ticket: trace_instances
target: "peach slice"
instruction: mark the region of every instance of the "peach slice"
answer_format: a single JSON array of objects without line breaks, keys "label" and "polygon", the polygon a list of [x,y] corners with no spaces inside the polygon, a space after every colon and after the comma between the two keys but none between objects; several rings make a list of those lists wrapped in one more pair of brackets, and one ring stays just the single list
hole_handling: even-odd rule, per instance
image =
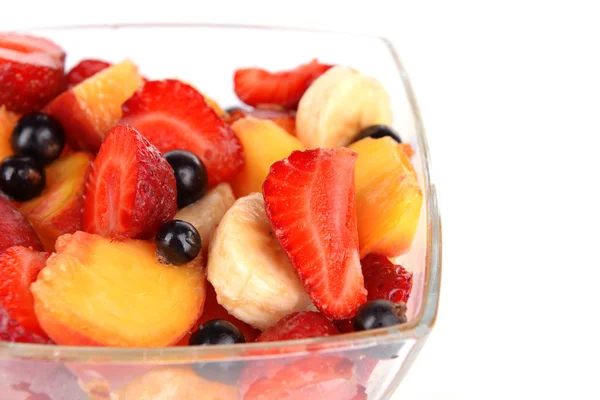
[{"label": "peach slice", "polygon": [[83,199],[86,183],[91,167],[92,156],[88,153],[78,152],[65,157],[51,164],[46,170],[47,186],[42,195],[25,203],[21,206],[20,211],[28,218],[47,251],[53,251],[56,239],[63,234],[73,233],[81,229],[81,219],[83,203]]},{"label": "peach slice", "polygon": [[155,256],[156,248],[152,242],[131,239],[119,242],[83,232],[77,232],[72,235],[61,236],[56,243],[56,253],[48,259],[47,264],[31,287],[34,298],[35,312],[42,329],[58,344],[124,347],[162,347],[176,343],[185,335],[202,313],[205,299],[205,277],[199,259],[179,267],[161,264]]},{"label": "peach slice", "polygon": [[214,231],[226,212],[235,203],[235,199],[230,185],[226,183],[222,183],[211,189],[203,198],[179,210],[173,219],[182,220],[191,223],[197,230],[201,236],[202,248],[201,252],[203,260],[206,260],[208,245]]},{"label": "peach slice", "polygon": [[370,253],[378,253],[390,257],[401,255],[409,250],[416,231],[419,219],[423,196],[415,171],[404,147],[388,137],[378,139],[366,138],[348,146],[359,154],[355,169],[357,217],[360,251],[361,258]]},{"label": "peach slice", "polygon": [[18,121],[19,115],[7,110],[5,106],[0,106],[0,161],[7,157],[12,155],[13,151],[10,144],[10,138],[13,130]]},{"label": "peach slice", "polygon": [[163,400],[194,400],[200,398],[204,400],[238,400],[238,394],[237,388],[219,383],[209,381],[197,375],[191,369],[177,368],[160,368],[152,371],[133,381],[118,391],[114,398],[120,400],[138,400],[142,399]]},{"label": "peach slice", "polygon": [[301,150],[305,148],[297,138],[291,135],[273,121],[251,117],[246,117],[235,122],[231,127],[242,144],[244,150],[245,164],[243,168],[234,178],[231,183],[235,195],[238,199],[254,192],[261,192],[263,183],[272,164],[288,156],[295,150]]},{"label": "peach slice", "polygon": [[96,152],[100,146],[109,129],[117,123],[122,117],[122,105],[128,99],[143,85],[143,80],[136,67],[131,61],[126,60],[101,71],[62,94],[45,107],[45,112],[59,120],[65,129],[69,144],[75,149]]}]

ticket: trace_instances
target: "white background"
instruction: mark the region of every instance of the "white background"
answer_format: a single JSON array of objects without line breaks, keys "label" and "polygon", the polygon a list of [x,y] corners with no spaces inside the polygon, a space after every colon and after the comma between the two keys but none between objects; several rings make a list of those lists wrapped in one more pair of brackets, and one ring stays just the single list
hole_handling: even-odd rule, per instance
[{"label": "white background", "polygon": [[600,124],[600,14],[592,1],[441,1],[293,1],[254,1],[188,2],[169,0],[158,7],[146,2],[111,1],[2,1],[0,29],[51,25],[120,22],[239,22],[314,27],[383,34],[393,39],[409,73],[419,101],[433,157],[434,178],[439,186],[444,228],[444,267],[440,313],[435,330],[397,393],[394,400],[449,399],[600,399],[600,390],[597,385],[600,352],[599,309],[600,262],[596,250],[599,246]]}]

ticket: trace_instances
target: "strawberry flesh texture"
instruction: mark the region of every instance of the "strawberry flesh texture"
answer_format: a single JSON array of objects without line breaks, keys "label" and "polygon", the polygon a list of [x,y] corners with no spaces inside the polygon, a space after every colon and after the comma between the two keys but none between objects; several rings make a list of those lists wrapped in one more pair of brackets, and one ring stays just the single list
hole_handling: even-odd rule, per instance
[{"label": "strawberry flesh texture", "polygon": [[249,68],[236,70],[234,77],[234,89],[239,99],[250,106],[276,105],[286,108],[293,109],[297,108],[299,101],[312,82],[329,69],[333,65],[321,64],[316,59],[309,63],[301,65],[292,70],[273,73],[260,68]]},{"label": "strawberry flesh texture", "polygon": [[49,254],[36,251],[30,248],[21,246],[14,246],[3,252],[0,256],[0,302],[0,339],[7,341],[38,343],[50,343],[50,340],[41,328],[34,312],[34,301],[29,287],[37,278],[38,274],[44,267]]},{"label": "strawberry flesh texture", "polygon": [[269,328],[265,331],[257,338],[256,342],[274,341],[278,341],[330,336],[339,334],[339,330],[334,326],[332,322],[320,313],[311,311],[290,314],[283,318],[275,325]]},{"label": "strawberry flesh texture", "polygon": [[21,113],[25,113],[35,110],[40,109],[63,91],[65,86],[64,65],[65,54],[60,47],[47,40],[31,36],[14,34],[0,34],[0,105],[6,105],[9,110]]},{"label": "strawberry flesh texture", "polygon": [[360,305],[366,302],[366,292],[359,259],[355,204],[354,165],[357,153],[345,148],[332,149],[314,149],[294,152],[287,158],[273,164],[263,186],[266,213],[270,220],[278,239],[317,308],[326,316],[333,319],[344,319],[354,316]]},{"label": "strawberry flesh texture", "polygon": [[3,232],[0,236],[0,253],[13,246],[20,246],[31,247],[35,250],[42,251],[43,247],[36,233],[28,220],[17,210],[13,206],[10,201],[0,196],[0,232]]},{"label": "strawberry flesh texture", "polygon": [[156,148],[136,130],[129,126],[118,125],[111,129],[94,162],[86,188],[82,226],[86,232],[117,239],[126,237],[135,238],[151,238],[164,223],[172,219],[177,210],[176,197],[176,184],[173,169]]},{"label": "strawberry flesh texture", "polygon": [[73,87],[96,74],[101,71],[111,66],[111,64],[107,62],[99,60],[91,59],[83,60],[74,67],[69,71],[66,77],[66,81],[69,88]]},{"label": "strawberry flesh texture", "polygon": [[207,167],[210,187],[230,179],[243,167],[244,161],[241,144],[231,129],[205,101],[203,96],[191,86],[175,80],[150,81],[123,105],[123,116],[122,123],[130,124],[140,131],[148,140],[164,153],[172,150],[181,149],[187,150],[197,155]]}]

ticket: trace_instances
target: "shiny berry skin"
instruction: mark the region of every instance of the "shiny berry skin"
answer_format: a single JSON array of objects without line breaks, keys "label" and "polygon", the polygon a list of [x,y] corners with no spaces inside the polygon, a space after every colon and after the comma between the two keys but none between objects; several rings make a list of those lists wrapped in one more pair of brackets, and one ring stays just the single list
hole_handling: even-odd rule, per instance
[{"label": "shiny berry skin", "polygon": [[187,222],[179,220],[172,220],[162,225],[155,238],[159,258],[171,264],[178,265],[182,265],[188,263],[198,256],[201,249],[201,238],[194,226]]},{"label": "shiny berry skin", "polygon": [[58,158],[64,148],[65,142],[65,132],[60,122],[52,117],[40,112],[33,112],[23,116],[18,122],[13,131],[10,140],[11,147],[16,154],[26,154],[31,156],[43,165],[49,164]]},{"label": "shiny berry skin", "polygon": [[386,300],[374,300],[366,303],[361,306],[353,320],[353,323],[355,331],[361,331],[391,326],[407,322],[406,311],[406,303],[401,303],[397,304]]},{"label": "shiny berry skin", "polygon": [[241,343],[245,343],[245,338],[238,328],[230,322],[223,320],[211,320],[200,327],[190,338],[190,345],[224,345]]},{"label": "shiny berry skin", "polygon": [[21,202],[30,200],[40,195],[45,186],[45,174],[44,170],[32,157],[24,155],[18,155],[5,158],[0,165],[0,190],[13,200]]},{"label": "shiny berry skin", "polygon": [[207,170],[203,162],[193,153],[185,150],[174,150],[164,154],[164,156],[173,169],[175,174],[177,189],[177,200],[178,208],[182,208],[200,199],[206,193],[208,186],[208,177]]},{"label": "shiny berry skin", "polygon": [[399,143],[403,143],[402,142],[398,134],[391,128],[385,125],[372,125],[362,130],[358,135],[354,141],[357,141],[364,138],[369,137],[376,139],[382,138],[387,136],[390,137]]}]

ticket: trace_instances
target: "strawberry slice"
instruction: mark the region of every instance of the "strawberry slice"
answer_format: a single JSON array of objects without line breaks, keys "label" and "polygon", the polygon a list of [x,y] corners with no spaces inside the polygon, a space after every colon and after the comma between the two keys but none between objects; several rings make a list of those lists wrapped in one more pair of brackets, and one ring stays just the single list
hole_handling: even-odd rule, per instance
[{"label": "strawberry slice", "polygon": [[85,59],[80,62],[74,67],[69,71],[66,77],[66,81],[69,88],[73,87],[96,74],[97,73],[111,66],[111,64],[107,62],[101,60],[91,59]]},{"label": "strawberry slice", "polygon": [[317,337],[324,337],[339,334],[339,330],[335,327],[331,321],[318,312],[310,311],[291,314],[283,318],[275,325],[269,328],[260,335],[256,340],[257,342],[290,340]]},{"label": "strawberry slice", "polygon": [[36,250],[43,250],[43,246],[29,221],[17,210],[13,206],[9,201],[0,195],[0,232],[3,232],[0,236],[0,253],[13,246],[20,246],[31,247]]},{"label": "strawberry slice", "polygon": [[304,93],[312,83],[316,79],[330,68],[333,65],[321,64],[315,59],[309,63],[301,65],[292,70],[272,73],[263,69],[255,68],[237,69],[234,76],[234,90],[239,99],[245,103],[252,106],[277,105],[286,108],[295,109]]},{"label": "strawberry slice", "polygon": [[367,301],[359,256],[355,201],[354,166],[357,154],[346,148],[331,149],[314,149],[294,152],[287,158],[273,164],[263,186],[266,213],[270,220],[278,239],[316,306],[326,316],[333,319],[342,319],[354,316],[360,305]]},{"label": "strawberry slice", "polygon": [[39,109],[63,91],[65,82],[64,75],[64,65],[65,53],[59,46],[45,39],[30,36],[11,33],[1,33],[0,38],[0,106],[4,105],[13,112],[24,113]]},{"label": "strawberry slice", "polygon": [[49,254],[38,252],[30,248],[21,246],[13,246],[0,254],[0,339],[8,341],[43,343],[50,343],[49,339],[40,326],[34,312],[34,301],[29,287],[37,278],[38,274],[44,267]]},{"label": "strawberry slice", "polygon": [[118,125],[111,129],[101,147],[92,167],[85,194],[82,225],[86,232],[99,234],[105,237],[118,238],[128,237],[135,238],[151,238],[164,223],[172,219],[177,210],[176,195],[176,183],[173,170],[157,149],[135,129],[129,126]]},{"label": "strawberry slice", "polygon": [[123,105],[123,116],[122,123],[130,124],[140,131],[143,135],[163,153],[178,149],[188,150],[197,155],[207,167],[210,186],[229,180],[243,167],[244,161],[241,144],[231,129],[206,102],[201,94],[191,86],[176,80],[166,80],[164,81],[150,81]]}]

